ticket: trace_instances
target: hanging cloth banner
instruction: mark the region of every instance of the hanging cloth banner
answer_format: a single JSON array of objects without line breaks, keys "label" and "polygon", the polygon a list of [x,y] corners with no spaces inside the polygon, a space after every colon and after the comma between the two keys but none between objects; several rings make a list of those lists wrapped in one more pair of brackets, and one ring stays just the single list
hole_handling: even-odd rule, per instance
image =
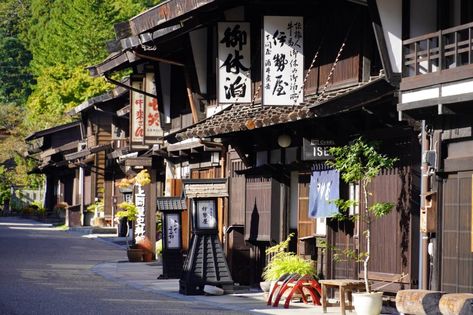
[{"label": "hanging cloth banner", "polygon": [[338,209],[334,203],[330,202],[339,198],[339,172],[335,170],[330,170],[326,171],[314,171],[311,176],[309,194],[309,211],[308,216],[311,218],[321,218],[333,216],[338,213]]}]

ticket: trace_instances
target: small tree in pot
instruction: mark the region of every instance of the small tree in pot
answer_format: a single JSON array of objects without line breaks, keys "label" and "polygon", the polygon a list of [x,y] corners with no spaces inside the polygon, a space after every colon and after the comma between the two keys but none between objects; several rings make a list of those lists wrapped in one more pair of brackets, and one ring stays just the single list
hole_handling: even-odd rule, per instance
[{"label": "small tree in pot", "polygon": [[[376,151],[374,146],[366,142],[362,138],[358,138],[351,144],[341,147],[336,147],[329,149],[329,152],[335,159],[327,161],[327,165],[339,171],[344,182],[349,183],[359,183],[361,190],[361,197],[363,201],[361,212],[361,216],[366,228],[363,232],[366,239],[366,252],[359,254],[364,266],[364,280],[367,293],[371,293],[368,278],[368,272],[371,250],[371,232],[372,224],[375,219],[383,216],[389,214],[395,204],[387,202],[377,202],[370,205],[369,200],[373,193],[369,189],[369,183],[379,174],[382,169],[392,168],[397,159],[388,157]],[[342,211],[345,210],[356,202],[353,200],[337,200],[336,203]],[[378,315],[381,310],[381,295],[379,295],[379,310]],[[361,314],[369,314],[364,311],[357,312]]]}]

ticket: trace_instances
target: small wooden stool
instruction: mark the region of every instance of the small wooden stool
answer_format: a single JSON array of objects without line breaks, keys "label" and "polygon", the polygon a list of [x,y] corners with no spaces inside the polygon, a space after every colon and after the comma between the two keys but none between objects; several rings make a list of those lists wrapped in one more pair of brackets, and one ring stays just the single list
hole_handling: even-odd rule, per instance
[{"label": "small wooden stool", "polygon": [[333,287],[339,289],[340,299],[340,304],[341,314],[345,315],[346,305],[345,306],[346,293],[349,301],[348,308],[352,310],[352,296],[351,294],[354,290],[359,291],[364,291],[365,287],[365,284],[363,280],[339,279],[335,279],[331,280],[319,280],[322,290],[322,300],[323,312],[326,313],[327,309],[327,288]]}]

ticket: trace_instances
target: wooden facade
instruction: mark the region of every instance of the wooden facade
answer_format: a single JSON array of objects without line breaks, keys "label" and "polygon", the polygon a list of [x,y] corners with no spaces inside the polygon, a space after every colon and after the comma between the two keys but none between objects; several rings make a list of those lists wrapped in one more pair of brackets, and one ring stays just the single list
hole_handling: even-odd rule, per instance
[{"label": "wooden facade", "polygon": [[[473,112],[471,106],[473,99],[473,91],[467,87],[473,83],[471,72],[473,51],[471,43],[473,15],[470,1],[460,0],[445,0],[434,3],[412,0],[397,21],[410,21],[402,25],[402,41],[403,51],[396,56],[394,49],[388,52],[402,60],[399,71],[402,76],[400,84],[400,99],[397,107],[401,118],[418,121],[421,125],[422,155],[421,215],[420,219],[421,228],[419,232],[423,240],[420,247],[422,269],[420,287],[448,292],[472,292],[473,278],[470,277],[473,257],[471,245],[473,241],[471,234],[473,227],[471,220],[471,171],[473,171],[471,145]],[[424,11],[424,4],[428,4],[428,10]],[[383,14],[383,6],[378,9]]]},{"label": "wooden facade", "polygon": [[[315,220],[308,217],[309,183],[310,174],[316,162],[302,160],[301,155],[303,138],[333,139],[339,144],[345,144],[360,134],[371,138],[388,133],[410,130],[410,125],[396,122],[394,88],[385,81],[382,62],[377,51],[369,8],[352,1],[222,1],[199,1],[173,0],[164,3],[122,25],[117,35],[121,40],[117,58],[107,60],[91,69],[92,75],[103,75],[109,79],[113,71],[128,67],[138,74],[149,65],[156,69],[170,67],[170,77],[156,77],[157,95],[163,131],[168,134],[160,142],[137,151],[138,155],[165,160],[164,164],[153,164],[163,195],[176,195],[175,183],[182,179],[205,179],[228,178],[228,197],[218,198],[219,238],[223,241],[235,281],[256,285],[267,260],[264,249],[286,238],[290,230],[296,232],[296,238],[291,247],[302,255],[319,260],[318,265],[325,276],[358,278],[359,266],[353,263],[344,265],[331,263],[332,257],[323,255],[317,237],[326,238],[318,233]],[[263,17],[280,15],[301,16],[304,20],[304,101],[303,105],[261,106],[262,59],[261,36]],[[403,169],[377,179],[375,190],[379,196],[394,202],[404,202],[390,218],[398,224],[388,227],[395,241],[375,252],[379,264],[374,266],[371,275],[375,277],[382,273],[397,275],[415,270],[415,238],[410,233],[415,227],[416,208],[412,201],[415,177],[410,171],[418,161],[403,156]],[[225,21],[245,21],[250,22],[252,102],[247,104],[227,104],[226,109],[212,115],[206,114],[223,108],[217,99],[218,66],[217,23]],[[331,224],[326,237],[331,244],[361,249],[360,239],[350,227],[339,228]],[[284,133],[291,135],[291,145],[286,148],[280,148],[276,139]],[[184,240],[190,236],[190,213],[184,210],[182,219],[186,226]],[[384,257],[390,253],[395,260],[383,269]],[[396,146],[391,149],[396,157],[405,153]],[[202,37],[197,44],[192,39],[198,31]],[[409,149],[416,150],[408,134]],[[249,270],[242,272],[241,265],[250,265]],[[411,274],[409,285],[414,285],[415,275]],[[125,153],[114,148],[118,156]],[[294,173],[299,179],[293,182]],[[170,8],[179,9],[170,13]],[[386,228],[380,223],[379,229]]]}]

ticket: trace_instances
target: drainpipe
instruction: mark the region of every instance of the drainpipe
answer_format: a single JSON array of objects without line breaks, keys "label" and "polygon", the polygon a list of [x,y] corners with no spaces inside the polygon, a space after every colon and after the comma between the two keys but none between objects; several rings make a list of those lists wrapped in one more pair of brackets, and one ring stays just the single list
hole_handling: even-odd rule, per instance
[{"label": "drainpipe", "polygon": [[[428,249],[429,237],[427,233],[420,232],[420,236],[419,271],[419,284],[421,289],[428,289],[429,260]],[[421,166],[421,194],[420,207],[423,208],[426,206],[425,201],[426,196],[429,189],[429,167],[426,161],[422,157]],[[422,148],[421,156],[423,157],[425,152],[430,149],[429,137],[426,131],[426,123],[424,119],[422,123],[421,144]]]}]

